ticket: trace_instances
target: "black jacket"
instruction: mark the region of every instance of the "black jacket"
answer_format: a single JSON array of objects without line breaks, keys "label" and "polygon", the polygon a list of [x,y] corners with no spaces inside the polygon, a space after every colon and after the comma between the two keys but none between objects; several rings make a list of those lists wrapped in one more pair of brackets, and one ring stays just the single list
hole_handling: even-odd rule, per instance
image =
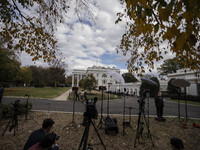
[{"label": "black jacket", "polygon": [[164,107],[164,103],[163,98],[162,96],[159,96],[155,97],[155,103],[156,107]]},{"label": "black jacket", "polygon": [[[25,145],[23,150],[27,150],[32,146],[39,142],[46,136],[46,131],[45,133],[44,129],[40,128],[42,129],[34,130],[36,131],[32,132],[27,141]],[[56,146],[55,145],[53,149],[52,147],[52,150],[58,150],[58,147]]]}]

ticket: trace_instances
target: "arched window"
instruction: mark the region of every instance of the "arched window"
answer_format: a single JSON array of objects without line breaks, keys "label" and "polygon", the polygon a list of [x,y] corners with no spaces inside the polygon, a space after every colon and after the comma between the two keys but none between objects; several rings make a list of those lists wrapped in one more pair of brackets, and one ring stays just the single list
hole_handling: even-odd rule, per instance
[{"label": "arched window", "polygon": [[107,76],[108,75],[104,74],[103,73],[102,78],[107,78]]}]

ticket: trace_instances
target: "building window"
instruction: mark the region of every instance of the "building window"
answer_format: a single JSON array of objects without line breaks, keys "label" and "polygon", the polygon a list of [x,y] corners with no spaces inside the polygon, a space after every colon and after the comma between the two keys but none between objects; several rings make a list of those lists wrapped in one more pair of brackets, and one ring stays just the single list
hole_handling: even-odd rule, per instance
[{"label": "building window", "polygon": [[105,85],[106,85],[107,81],[106,80],[102,80],[102,84]]},{"label": "building window", "polygon": [[99,76],[98,72],[97,74],[97,78]]},{"label": "building window", "polygon": [[107,76],[108,75],[104,74],[103,73],[102,78],[107,78]]}]

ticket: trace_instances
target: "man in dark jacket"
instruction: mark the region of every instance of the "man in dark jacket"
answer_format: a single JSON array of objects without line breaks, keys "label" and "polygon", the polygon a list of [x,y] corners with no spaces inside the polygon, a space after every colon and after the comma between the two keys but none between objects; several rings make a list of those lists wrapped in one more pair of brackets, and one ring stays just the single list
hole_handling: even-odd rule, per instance
[{"label": "man in dark jacket", "polygon": [[[50,131],[53,126],[53,125],[55,122],[51,119],[47,118],[49,119],[45,119],[43,122],[42,128],[37,130],[33,131],[29,137],[25,145],[23,150],[28,150],[28,148],[29,148],[42,140]],[[58,145],[56,143],[53,149],[53,150],[57,150],[58,149]]]},{"label": "man in dark jacket", "polygon": [[161,92],[158,92],[158,96],[155,97],[155,103],[157,114],[157,118],[155,118],[159,121],[165,121],[165,119],[163,117],[163,113],[164,103],[163,99],[162,94]]}]

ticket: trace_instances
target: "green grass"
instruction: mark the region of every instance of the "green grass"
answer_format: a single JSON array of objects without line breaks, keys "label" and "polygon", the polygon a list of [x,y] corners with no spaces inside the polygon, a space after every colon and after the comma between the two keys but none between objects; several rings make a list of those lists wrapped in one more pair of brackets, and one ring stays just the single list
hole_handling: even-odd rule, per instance
[{"label": "green grass", "polygon": [[[187,101],[187,104],[197,105],[200,106],[200,102],[191,101]],[[178,102],[178,100],[166,99],[164,100],[172,102]],[[184,100],[180,100],[179,102],[184,104],[186,102]]]},{"label": "green grass", "polygon": [[30,87],[14,87],[10,88],[5,88],[4,92],[4,96],[15,96],[19,97],[27,95],[25,94],[30,94],[30,97],[43,98],[54,98],[59,96],[65,92],[66,91],[70,89],[70,87],[59,87],[55,88],[51,87],[38,88]]}]

